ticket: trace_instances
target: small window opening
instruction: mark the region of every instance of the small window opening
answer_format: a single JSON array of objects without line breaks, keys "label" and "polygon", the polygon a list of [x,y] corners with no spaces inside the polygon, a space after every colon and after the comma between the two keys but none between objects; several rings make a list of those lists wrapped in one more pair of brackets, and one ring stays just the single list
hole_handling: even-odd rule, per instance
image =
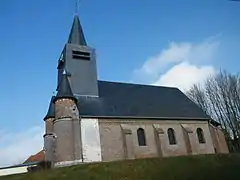
[{"label": "small window opening", "polygon": [[168,132],[169,143],[170,145],[174,145],[177,144],[176,137],[175,138],[175,133],[174,129],[170,128],[169,127],[167,134]]},{"label": "small window opening", "polygon": [[144,129],[140,128],[137,130],[137,133],[139,146],[146,146],[146,142],[145,133]]},{"label": "small window opening", "polygon": [[206,143],[203,131],[201,128],[197,128],[197,135],[199,143],[202,143],[200,144],[205,143]]}]

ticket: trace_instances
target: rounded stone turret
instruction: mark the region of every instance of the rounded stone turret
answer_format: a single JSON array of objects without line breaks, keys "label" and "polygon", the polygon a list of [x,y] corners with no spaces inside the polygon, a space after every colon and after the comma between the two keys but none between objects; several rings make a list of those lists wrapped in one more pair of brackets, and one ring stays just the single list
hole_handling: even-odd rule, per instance
[{"label": "rounded stone turret", "polygon": [[59,165],[63,164],[62,165],[76,161],[81,159],[81,138],[79,113],[77,105],[77,100],[72,93],[66,73],[63,76],[62,81],[59,86],[57,94],[53,101],[55,105],[55,119],[53,125],[53,129],[56,136],[56,148],[55,154],[56,156],[55,163]]},{"label": "rounded stone turret", "polygon": [[54,97],[51,98],[53,99],[51,99],[48,111],[44,119],[45,123],[45,133],[43,137],[44,137],[44,143],[45,157],[45,161],[55,162],[53,161],[55,160],[54,158],[55,140],[54,133],[53,124],[55,117],[55,109],[53,101]]},{"label": "rounded stone turret", "polygon": [[45,133],[47,134],[55,132],[53,130],[53,123],[55,119],[56,118],[49,118],[45,120]]},{"label": "rounded stone turret", "polygon": [[67,98],[62,97],[64,98],[58,99],[55,101],[55,119],[58,120],[56,119],[69,118],[79,118],[79,115],[77,111],[78,111],[76,101],[72,99],[65,97]]}]

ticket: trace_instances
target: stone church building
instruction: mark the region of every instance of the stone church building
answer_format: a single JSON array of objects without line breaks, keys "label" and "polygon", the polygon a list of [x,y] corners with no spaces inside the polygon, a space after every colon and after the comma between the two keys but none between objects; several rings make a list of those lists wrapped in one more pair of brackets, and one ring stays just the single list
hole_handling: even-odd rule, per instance
[{"label": "stone church building", "polygon": [[126,83],[102,81],[97,78],[96,54],[94,49],[87,45],[79,18],[76,14],[75,16],[68,40],[64,47],[57,64],[58,77],[57,78],[57,94],[51,98],[48,111],[44,119],[46,127],[46,131],[44,137],[44,142],[45,160],[53,162],[56,167],[78,163],[89,162],[110,161],[139,158],[160,157],[184,155],[224,153],[228,153],[228,149],[226,143],[223,132],[220,128],[218,123],[211,119],[205,113],[177,88],[142,85]]}]

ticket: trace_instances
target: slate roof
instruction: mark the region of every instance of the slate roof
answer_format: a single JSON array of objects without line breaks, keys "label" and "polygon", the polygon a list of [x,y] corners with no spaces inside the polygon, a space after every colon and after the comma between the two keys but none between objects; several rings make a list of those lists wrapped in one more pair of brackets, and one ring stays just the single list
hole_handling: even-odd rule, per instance
[{"label": "slate roof", "polygon": [[72,26],[68,40],[68,43],[73,44],[81,45],[85,46],[87,45],[84,35],[83,31],[78,15],[75,15]]},{"label": "slate roof", "polygon": [[69,98],[75,101],[76,101],[76,99],[73,94],[68,80],[68,76],[65,70],[63,73],[63,74],[61,82],[59,85],[58,91],[56,96],[53,101],[54,104],[57,100],[57,99],[64,98]]},{"label": "slate roof", "polygon": [[99,97],[78,96],[78,104],[80,111],[80,116],[93,117],[132,118],[145,118],[168,119],[191,119],[206,120],[210,118],[195,104],[184,94],[180,90],[176,88],[153,86],[122,83],[102,81],[98,81]]},{"label": "slate roof", "polygon": [[56,96],[53,96],[50,101],[49,106],[49,108],[45,117],[44,116],[44,120],[47,120],[49,118],[55,118],[55,103],[54,105],[53,101],[55,97]]}]

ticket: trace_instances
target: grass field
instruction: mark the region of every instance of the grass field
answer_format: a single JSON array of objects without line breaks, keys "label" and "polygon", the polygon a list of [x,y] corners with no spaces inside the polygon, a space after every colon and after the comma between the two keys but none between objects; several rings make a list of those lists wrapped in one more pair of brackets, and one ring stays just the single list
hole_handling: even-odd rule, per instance
[{"label": "grass field", "polygon": [[209,155],[193,156],[183,157],[161,158],[146,159],[122,161],[105,163],[101,163],[87,164],[69,167],[54,169],[56,170],[46,170],[39,172],[8,176],[4,177],[0,177],[0,180],[96,180],[165,180],[233,180],[240,180],[240,155],[236,154],[232,154],[230,155]]}]

